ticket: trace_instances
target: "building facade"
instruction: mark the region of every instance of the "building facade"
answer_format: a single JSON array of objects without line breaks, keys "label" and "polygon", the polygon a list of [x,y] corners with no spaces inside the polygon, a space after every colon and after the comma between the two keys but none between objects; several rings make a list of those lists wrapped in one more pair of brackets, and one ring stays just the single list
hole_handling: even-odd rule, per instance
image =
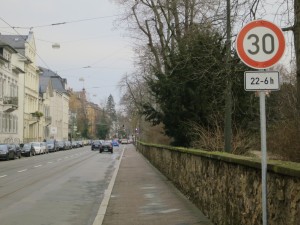
[{"label": "building facade", "polygon": [[[58,74],[48,69],[40,67],[40,90],[42,90],[44,97],[45,95],[44,102],[44,111],[49,119],[48,121],[44,121],[43,126],[45,136],[46,135],[45,139],[68,140],[69,126],[69,94],[66,88],[66,83],[67,85],[66,79],[61,78]],[[51,123],[50,120],[50,115],[51,117]]]},{"label": "building facade", "polygon": [[99,119],[101,111],[100,107],[98,105],[88,101],[86,95],[85,88],[81,91],[76,91],[70,90],[70,121],[72,121],[69,128],[69,136],[79,138],[98,139],[98,132],[97,127],[99,124]]},{"label": "building facade", "polygon": [[[24,63],[24,71],[25,73],[23,78],[20,78],[20,85],[18,85],[19,88],[21,84],[23,89],[18,95],[20,99],[24,99],[18,104],[20,107],[20,112],[22,108],[23,118],[23,123],[21,127],[19,125],[17,133],[21,133],[22,135],[20,142],[26,142],[35,141],[39,140],[38,134],[39,130],[39,117],[35,116],[38,115],[39,99],[39,93],[38,89],[39,85],[39,71],[36,65],[36,47],[33,32],[30,31],[28,35],[0,35],[0,40],[14,48],[20,56],[23,56],[18,60]],[[19,132],[21,128],[23,131]],[[17,68],[14,68],[16,72]]]},{"label": "building facade", "polygon": [[22,125],[20,128],[20,122],[22,121],[22,117],[20,117],[20,113],[23,109],[18,106],[20,105],[19,98],[20,100],[19,91],[19,74],[24,73],[24,69],[22,64],[18,64],[18,55],[16,50],[12,47],[4,42],[0,41],[0,142],[7,143],[20,143],[22,139],[21,135],[19,131],[22,130]]}]

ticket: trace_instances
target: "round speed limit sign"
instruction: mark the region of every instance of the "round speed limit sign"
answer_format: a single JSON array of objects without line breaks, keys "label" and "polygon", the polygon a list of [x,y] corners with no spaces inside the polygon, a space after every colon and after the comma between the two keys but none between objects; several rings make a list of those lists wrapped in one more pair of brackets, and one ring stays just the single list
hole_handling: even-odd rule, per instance
[{"label": "round speed limit sign", "polygon": [[236,49],[238,54],[240,58],[244,63],[250,67],[257,69],[264,69],[272,66],[278,62],[283,55],[285,50],[285,39],[283,34],[280,28],[275,24],[265,20],[255,20],[245,25],[239,33],[237,37],[236,44]]}]

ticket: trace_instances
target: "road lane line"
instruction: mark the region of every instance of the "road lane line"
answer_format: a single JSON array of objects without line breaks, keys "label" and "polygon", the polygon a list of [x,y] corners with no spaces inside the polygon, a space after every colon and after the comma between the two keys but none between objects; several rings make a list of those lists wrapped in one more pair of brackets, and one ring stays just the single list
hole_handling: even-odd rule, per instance
[{"label": "road lane line", "polygon": [[0,176],[0,178],[3,178],[7,176],[8,175],[4,175]]},{"label": "road lane line", "polygon": [[18,171],[19,173],[27,171],[27,169],[23,169],[23,170]]},{"label": "road lane line", "polygon": [[35,167],[35,168],[43,166],[41,165],[37,165],[33,167]]},{"label": "road lane line", "polygon": [[46,163],[50,164],[52,163],[54,163],[50,161]]},{"label": "road lane line", "polygon": [[120,156],[120,157],[115,166],[115,171],[114,171],[111,179],[107,189],[104,192],[104,196],[100,206],[97,214],[93,223],[93,225],[102,225],[106,211],[106,210],[108,206],[109,200],[111,196],[112,190],[120,167],[121,161],[122,160],[125,148],[124,148]]}]

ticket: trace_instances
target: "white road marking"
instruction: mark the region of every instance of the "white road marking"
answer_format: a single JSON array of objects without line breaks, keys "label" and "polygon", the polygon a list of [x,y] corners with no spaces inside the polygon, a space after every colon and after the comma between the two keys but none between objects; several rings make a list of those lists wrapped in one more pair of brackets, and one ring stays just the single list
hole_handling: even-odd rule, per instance
[{"label": "white road marking", "polygon": [[178,209],[169,209],[167,210],[160,211],[160,213],[165,213],[163,214],[175,212],[180,210]]},{"label": "white road marking", "polygon": [[19,173],[27,171],[27,169],[23,169],[23,170],[18,171]]},{"label": "white road marking", "polygon": [[4,175],[0,176],[0,178],[3,178],[7,176],[8,175]]},{"label": "white road marking", "polygon": [[47,163],[49,164],[54,163],[50,161],[50,162]]},{"label": "white road marking", "polygon": [[37,165],[33,167],[35,167],[35,168],[43,166],[41,165]]}]

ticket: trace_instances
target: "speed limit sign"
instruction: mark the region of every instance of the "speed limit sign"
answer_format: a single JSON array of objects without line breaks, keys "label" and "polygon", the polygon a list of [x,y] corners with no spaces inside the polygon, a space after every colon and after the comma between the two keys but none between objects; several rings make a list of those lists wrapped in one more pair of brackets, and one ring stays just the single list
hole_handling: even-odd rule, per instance
[{"label": "speed limit sign", "polygon": [[255,20],[245,25],[239,33],[237,37],[236,44],[236,49],[239,56],[242,61],[247,65],[252,68],[259,69],[264,69],[272,66],[278,62],[283,55],[285,50],[285,39],[283,33],[279,27],[273,23],[265,20]]}]

